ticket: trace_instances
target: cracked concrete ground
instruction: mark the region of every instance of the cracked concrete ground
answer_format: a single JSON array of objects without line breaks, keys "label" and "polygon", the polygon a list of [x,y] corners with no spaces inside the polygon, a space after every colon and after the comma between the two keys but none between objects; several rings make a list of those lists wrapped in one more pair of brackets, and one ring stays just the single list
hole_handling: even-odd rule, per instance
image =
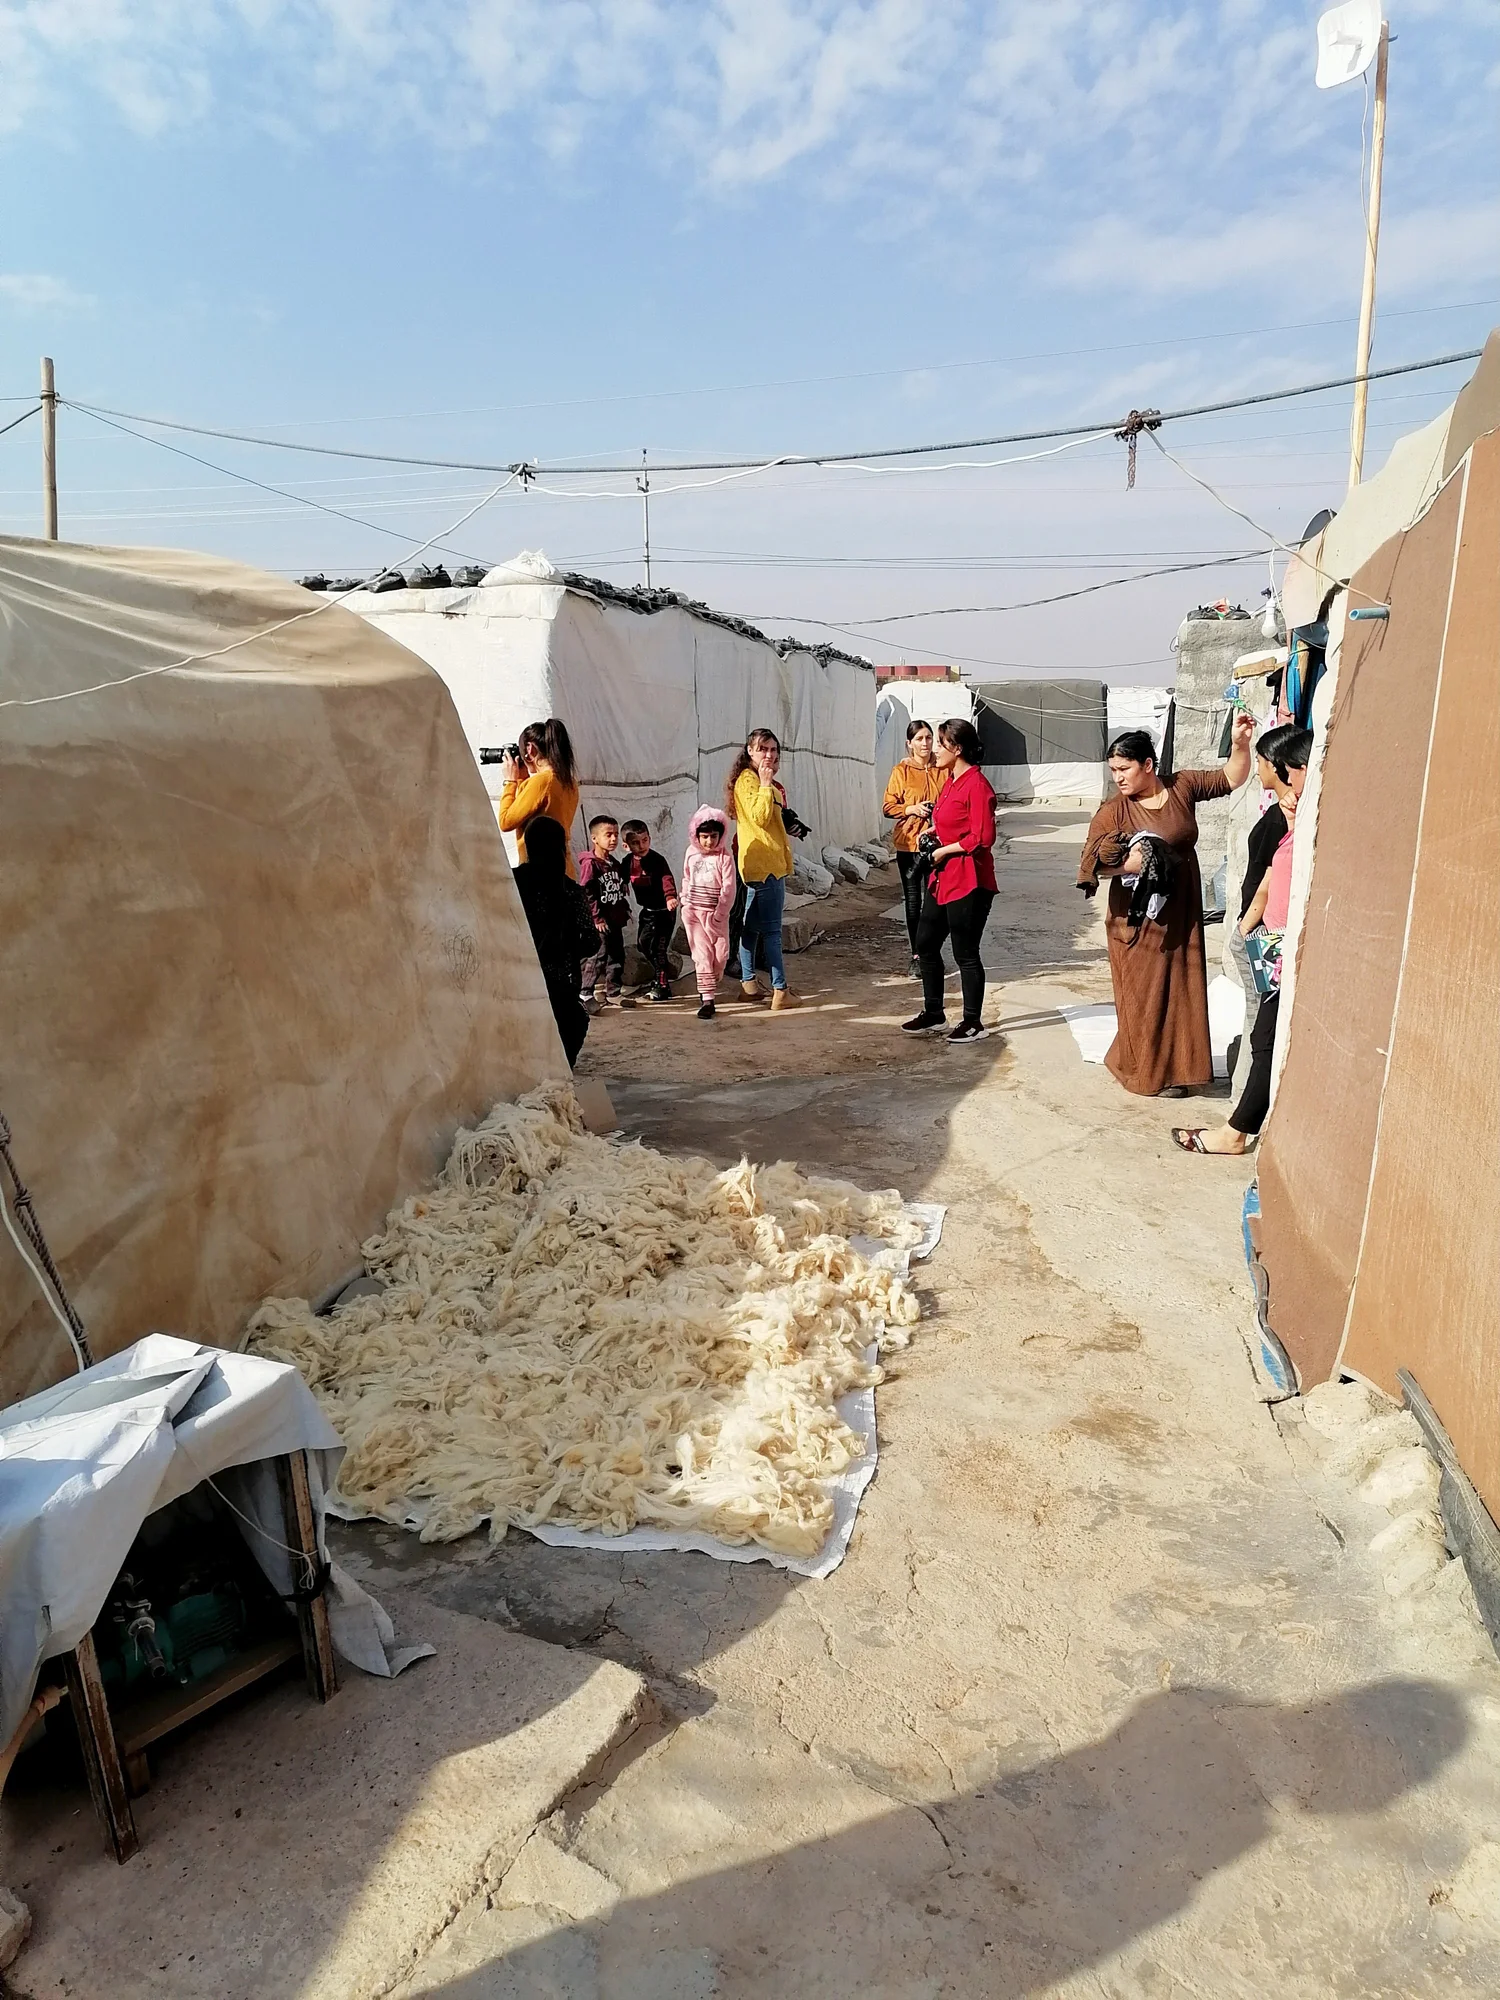
[{"label": "cracked concrete ground", "polygon": [[434,1549],[382,1528],[346,1532],[343,1553],[373,1581],[639,1671],[661,1712],[534,1833],[498,1886],[467,1904],[400,1991],[455,2000],[707,2000],[707,1996],[1267,1996],[1488,1995],[1500,1990],[1500,1915],[1450,1892],[1455,1877],[1500,1838],[1500,1674],[1454,1564],[1409,1597],[1390,1599],[1364,1548],[1386,1517],[1326,1478],[1293,1409],[1274,1415],[1258,1400],[1244,1345],[1250,1307],[1237,1236],[1247,1163],[1189,1158],[1169,1144],[1169,1124],[1223,1108],[1137,1101],[1079,1058],[1055,1005],[1109,993],[1098,916],[1070,888],[1083,815],[1014,811],[987,951],[999,1038],[960,1052],[898,1036],[912,1003],[891,875],[842,900],[853,917],[794,965],[808,1008],[775,1018],[727,1009],[710,1029],[681,1009],[602,1016],[591,1032],[585,1069],[608,1078],[626,1132],[721,1159],[783,1156],[949,1205],[944,1244],[920,1278],[927,1316],[879,1394],[880,1462],[844,1566],[821,1584],[703,1558],[551,1550],[521,1535]]}]

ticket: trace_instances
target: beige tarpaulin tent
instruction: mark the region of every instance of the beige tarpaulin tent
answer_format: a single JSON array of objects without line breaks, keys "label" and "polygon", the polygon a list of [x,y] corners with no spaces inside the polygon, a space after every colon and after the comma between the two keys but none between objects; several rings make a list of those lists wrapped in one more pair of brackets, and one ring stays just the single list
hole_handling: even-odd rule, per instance
[{"label": "beige tarpaulin tent", "polygon": [[[424,663],[342,607],[256,571],[200,555],[0,540],[0,859],[5,939],[0,961],[0,1104],[51,1248],[100,1357],[155,1329],[233,1345],[249,1310],[268,1291],[316,1294],[358,1262],[360,1240],[441,1164],[456,1125],[566,1066],[486,791],[446,688]],[[71,1353],[9,1240],[0,1236],[0,1403],[67,1374]]]}]

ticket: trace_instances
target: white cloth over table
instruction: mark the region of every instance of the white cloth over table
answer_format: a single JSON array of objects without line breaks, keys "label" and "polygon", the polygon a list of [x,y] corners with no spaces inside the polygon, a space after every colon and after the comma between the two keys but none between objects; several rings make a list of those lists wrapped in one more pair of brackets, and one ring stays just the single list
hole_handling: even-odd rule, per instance
[{"label": "white cloth over table", "polygon": [[[293,1588],[286,1527],[272,1459],[299,1449],[306,1451],[320,1552],[325,1558],[325,1498],[345,1449],[295,1368],[155,1333],[67,1381],[0,1412],[0,1745],[10,1740],[30,1702],[42,1662],[72,1649],[92,1629],[145,1517],[212,1476],[235,1510],[237,1525],[274,1590],[286,1597]],[[393,1629],[384,1611],[342,1571],[332,1569],[327,1600],[333,1643],[341,1657],[369,1672],[390,1675],[433,1649],[426,1645],[392,1651]]]}]

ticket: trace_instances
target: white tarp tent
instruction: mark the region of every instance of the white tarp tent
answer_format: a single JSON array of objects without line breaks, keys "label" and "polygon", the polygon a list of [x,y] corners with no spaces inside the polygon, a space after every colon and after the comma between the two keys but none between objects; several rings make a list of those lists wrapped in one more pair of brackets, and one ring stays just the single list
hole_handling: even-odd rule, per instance
[{"label": "white tarp tent", "polygon": [[[157,1327],[229,1347],[267,1292],[318,1293],[357,1266],[361,1243],[394,1203],[430,1180],[460,1125],[568,1068],[494,818],[446,689],[429,667],[335,603],[225,559],[181,552],[0,540],[0,839],[8,889],[0,997],[8,1044],[0,1106],[65,1285],[101,1358]],[[56,1381],[72,1364],[67,1342],[20,1254],[0,1236],[0,1404]]]},{"label": "white tarp tent", "polygon": [[[356,593],[347,606],[429,663],[448,685],[473,750],[510,744],[524,725],[556,714],[566,723],[574,743],[582,789],[580,824],[568,831],[579,849],[588,817],[603,810],[644,820],[674,869],[680,863],[692,811],[699,801],[717,801],[732,758],[753,726],[771,727],[783,742],[782,775],[792,806],[813,827],[815,846],[870,839],[880,826],[875,781],[875,687],[872,667],[838,651],[780,650],[752,629],[662,592],[633,594],[556,572],[544,557],[527,555],[489,571],[478,586]],[[492,797],[499,796],[499,770],[492,764],[483,770]]]},{"label": "white tarp tent", "polygon": [[[323,1532],[324,1494],[335,1478],[345,1447],[296,1370],[260,1357],[227,1353],[164,1335],[151,1335],[84,1373],[6,1410],[0,1422],[0,1746],[9,1740],[31,1700],[41,1662],[73,1649],[96,1622],[144,1519],[205,1481],[217,1479],[252,1554],[277,1592],[286,1597],[294,1587],[272,1459],[290,1452],[305,1451],[321,1554],[328,1560]],[[327,1597],[331,1635],[341,1657],[371,1673],[389,1675],[434,1650],[426,1644],[392,1650],[390,1621],[374,1600],[334,1565]]]}]

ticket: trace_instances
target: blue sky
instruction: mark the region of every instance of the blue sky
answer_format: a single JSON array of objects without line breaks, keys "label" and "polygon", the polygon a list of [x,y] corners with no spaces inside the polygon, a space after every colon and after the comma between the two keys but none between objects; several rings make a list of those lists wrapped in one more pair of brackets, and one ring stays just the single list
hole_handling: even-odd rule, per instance
[{"label": "blue sky", "polygon": [[[494,460],[762,456],[981,435],[1213,399],[1348,370],[1361,251],[1361,88],[1313,89],[1315,5],[1041,0],[425,0],[0,0],[0,137],[11,198],[0,238],[0,394],[25,395],[50,351],[64,396],[306,442]],[[1261,570],[1214,568],[1037,609],[864,624],[913,609],[1008,604],[1146,566],[1249,548],[1256,538],[1148,450],[1128,494],[1121,447],[1109,440],[1026,465],[936,473],[784,471],[673,494],[657,473],[655,578],[767,623],[896,656],[1158,678],[1180,613],[1201,599],[1259,591]],[[382,468],[181,437],[214,471],[62,411],[61,526],[70,539],[204,546],[279,569],[354,572],[394,558],[462,513],[491,483],[471,473]],[[1491,0],[1395,0],[1377,365],[1477,345],[1500,316],[1500,11]],[[1343,494],[1349,392],[1179,426],[1172,449],[1283,537]],[[550,482],[600,499],[506,492],[456,538],[464,552],[489,560],[525,547],[626,582],[639,579],[640,510],[629,479]],[[1375,387],[1367,467],[1453,395],[1464,370]],[[36,423],[0,440],[0,531],[39,531]],[[238,472],[368,519],[384,534],[235,481]]]}]

